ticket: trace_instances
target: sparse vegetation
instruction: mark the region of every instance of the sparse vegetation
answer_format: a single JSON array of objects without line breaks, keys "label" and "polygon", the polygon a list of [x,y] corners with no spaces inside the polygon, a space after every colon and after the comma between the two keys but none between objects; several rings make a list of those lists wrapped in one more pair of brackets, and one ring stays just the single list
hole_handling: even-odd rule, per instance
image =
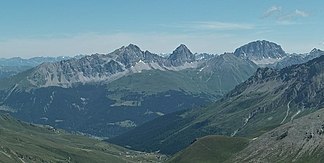
[{"label": "sparse vegetation", "polygon": [[0,114],[0,162],[4,162],[8,163],[13,162],[74,162],[94,163],[96,162],[100,163],[111,162],[115,163],[132,162],[161,162],[166,158],[163,156],[151,153],[151,154],[133,151],[110,144],[105,143],[98,140],[88,138],[84,136],[70,134],[62,130],[54,128],[50,126],[43,126],[25,123],[14,119],[11,116]]},{"label": "sparse vegetation", "polygon": [[168,161],[170,163],[221,163],[232,157],[236,153],[242,150],[248,145],[250,140],[245,138],[232,137],[220,136],[208,136],[200,138],[199,138],[195,141],[187,148],[174,155],[175,156]]}]

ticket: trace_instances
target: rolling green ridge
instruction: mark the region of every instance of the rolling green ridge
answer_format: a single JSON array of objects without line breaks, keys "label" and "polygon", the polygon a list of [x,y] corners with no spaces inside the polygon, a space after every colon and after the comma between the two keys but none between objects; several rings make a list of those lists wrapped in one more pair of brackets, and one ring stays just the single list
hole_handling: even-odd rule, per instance
[{"label": "rolling green ridge", "polygon": [[0,113],[0,162],[4,162],[8,163],[13,162],[83,162],[87,163],[90,162],[112,162],[116,163],[129,162],[137,162],[141,161],[146,162],[160,162],[160,156],[153,154],[147,154],[129,150],[110,144],[105,143],[98,140],[87,138],[87,137],[70,134],[58,129],[48,126],[43,126],[25,123],[14,119],[8,115]]},{"label": "rolling green ridge", "polygon": [[182,90],[189,93],[195,94],[199,94],[201,93],[218,96],[222,95],[221,92],[218,92],[220,89],[209,89],[207,84],[208,82],[203,79],[197,76],[197,71],[195,70],[170,71],[153,70],[145,71],[141,73],[136,73],[119,79],[108,84],[107,86],[109,91],[123,90],[127,90],[133,92],[144,92],[148,94],[154,94],[160,92],[164,92],[170,90]]},{"label": "rolling green ridge", "polygon": [[232,137],[220,136],[204,136],[206,137],[199,138],[194,142],[190,146],[174,155],[170,160],[167,161],[170,163],[206,163],[221,163],[232,157],[233,157],[233,155],[237,153],[243,149],[248,145],[250,140],[245,138]]}]

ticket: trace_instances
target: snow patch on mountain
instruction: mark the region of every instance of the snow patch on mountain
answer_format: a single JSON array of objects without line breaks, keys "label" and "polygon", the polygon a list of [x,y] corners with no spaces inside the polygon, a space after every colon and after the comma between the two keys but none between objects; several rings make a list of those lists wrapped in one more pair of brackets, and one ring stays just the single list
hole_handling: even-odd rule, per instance
[{"label": "snow patch on mountain", "polygon": [[251,61],[258,65],[264,65],[273,64],[277,62],[278,62],[284,58],[273,58],[267,57],[269,58],[263,58],[258,60],[254,60],[252,59]]},{"label": "snow patch on mountain", "polygon": [[180,71],[186,69],[194,68],[198,68],[200,62],[196,61],[189,63],[187,62],[185,63],[181,66],[176,66],[164,67],[168,70],[177,71]]}]

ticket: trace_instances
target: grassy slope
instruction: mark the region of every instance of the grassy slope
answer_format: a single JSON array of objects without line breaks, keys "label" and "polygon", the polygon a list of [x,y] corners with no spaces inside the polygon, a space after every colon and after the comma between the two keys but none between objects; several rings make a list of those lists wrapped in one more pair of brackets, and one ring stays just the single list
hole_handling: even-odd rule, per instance
[{"label": "grassy slope", "polygon": [[205,136],[207,137],[200,138],[187,148],[182,151],[178,153],[172,158],[168,161],[171,163],[195,163],[199,162],[210,163],[217,163],[226,161],[229,158],[234,154],[242,150],[243,149],[248,145],[249,141],[248,139],[235,137],[217,136]]},{"label": "grassy slope", "polygon": [[[220,88],[210,89],[208,85],[208,81],[205,81],[203,77],[199,77],[196,70],[169,71],[152,70],[150,71],[144,71],[140,73],[133,74],[119,79],[108,84],[108,90],[114,91],[116,90],[123,89],[130,90],[136,92],[145,92],[149,94],[153,94],[157,92],[162,92],[170,90],[183,90],[187,92],[198,94],[202,93],[211,94],[220,94]],[[233,84],[232,88],[237,84]],[[228,91],[230,90],[225,90]]]},{"label": "grassy slope", "polygon": [[146,154],[128,150],[120,147],[82,136],[69,134],[61,130],[53,130],[49,128],[37,126],[17,121],[7,115],[0,115],[0,160],[4,162],[112,162],[116,163],[123,162],[136,162],[140,160],[144,162],[154,162],[158,161],[154,154]]}]

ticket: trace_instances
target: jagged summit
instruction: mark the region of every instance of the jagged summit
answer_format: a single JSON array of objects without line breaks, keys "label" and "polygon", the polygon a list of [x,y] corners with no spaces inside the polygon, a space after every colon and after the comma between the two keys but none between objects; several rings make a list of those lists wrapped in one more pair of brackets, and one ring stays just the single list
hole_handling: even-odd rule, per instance
[{"label": "jagged summit", "polygon": [[125,50],[138,51],[142,51],[137,45],[133,44],[129,44],[129,45],[125,47]]},{"label": "jagged summit", "polygon": [[178,66],[182,65],[186,62],[190,62],[188,63],[195,61],[195,55],[188,49],[186,45],[182,44],[179,46],[178,46],[168,58],[169,61],[172,66]]},{"label": "jagged summit", "polygon": [[236,49],[234,53],[234,55],[235,55],[242,58],[246,58],[260,64],[266,64],[277,61],[277,60],[287,56],[287,55],[280,45],[277,44],[269,41],[263,40],[259,40],[257,41],[251,42]]},{"label": "jagged summit", "polygon": [[117,61],[121,62],[123,64],[127,67],[133,66],[132,65],[136,62],[137,62],[142,59],[143,61],[144,57],[144,52],[137,46],[133,44],[129,44],[129,45],[125,47],[125,46],[122,47],[107,55],[114,56],[115,56]]},{"label": "jagged summit", "polygon": [[320,49],[315,48],[313,49],[312,49],[310,53],[313,53],[324,52]]},{"label": "jagged summit", "polygon": [[172,59],[178,57],[184,57],[192,59],[194,59],[194,56],[192,52],[188,49],[186,45],[182,44],[178,46],[173,52],[170,56],[169,58]]},{"label": "jagged summit", "polygon": [[187,47],[186,45],[182,44],[180,44],[174,51],[174,53],[191,53],[191,52]]},{"label": "jagged summit", "polygon": [[116,50],[109,54],[122,55],[126,53],[135,54],[140,54],[144,52],[138,47],[139,46],[132,44],[127,45],[129,46],[123,46],[120,48]]}]

